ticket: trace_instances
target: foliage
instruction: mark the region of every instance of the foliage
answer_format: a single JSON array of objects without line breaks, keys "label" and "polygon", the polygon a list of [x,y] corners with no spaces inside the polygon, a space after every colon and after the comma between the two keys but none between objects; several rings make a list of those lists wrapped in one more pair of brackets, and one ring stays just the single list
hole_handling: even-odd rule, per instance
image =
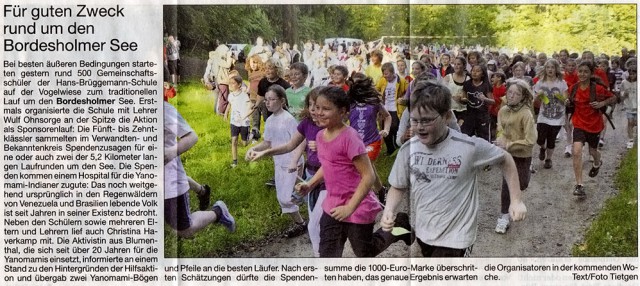
[{"label": "foliage", "polygon": [[618,195],[608,200],[600,213],[589,229],[583,243],[573,248],[573,255],[581,257],[638,257],[638,203],[637,191],[638,187],[637,182],[637,146],[626,154],[622,162],[618,173],[615,180],[616,187],[619,191]]},{"label": "foliage", "polygon": [[164,7],[164,28],[167,33],[177,33],[187,54],[191,53],[206,58],[206,52],[212,49],[215,43],[253,43],[257,36],[263,36],[267,43],[274,39],[291,43],[313,40],[319,42],[328,37],[345,37],[360,38],[366,41],[376,40],[383,36],[420,36],[432,38],[416,42],[455,44],[463,46],[484,45],[510,48],[521,51],[530,50],[550,53],[565,48],[573,52],[590,50],[597,54],[604,52],[608,54],[618,53],[623,46],[635,50],[637,38],[636,6],[632,4],[600,4],[578,5],[571,4],[509,5],[452,5],[228,5],[192,6],[184,5]]},{"label": "foliage", "polygon": [[637,29],[635,24],[636,10],[634,5],[506,5],[501,7],[497,20],[497,27],[499,40],[497,45],[512,47],[518,50],[532,50],[549,53],[566,48],[572,52],[581,52],[585,50],[590,50],[598,54],[603,52],[609,54],[618,53],[622,47],[635,47]]}]

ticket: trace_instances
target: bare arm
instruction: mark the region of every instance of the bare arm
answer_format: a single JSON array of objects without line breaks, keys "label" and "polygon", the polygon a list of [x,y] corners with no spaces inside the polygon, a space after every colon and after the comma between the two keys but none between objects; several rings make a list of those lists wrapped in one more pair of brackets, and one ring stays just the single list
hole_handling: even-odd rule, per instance
[{"label": "bare arm", "polygon": [[252,157],[251,156],[252,154],[258,151],[261,151],[270,148],[272,142],[264,140],[266,141],[263,141],[257,145],[253,147],[248,150],[247,151],[245,155],[245,160],[247,161],[251,160]]},{"label": "bare arm", "polygon": [[[383,130],[380,131],[380,135],[384,137],[388,136],[389,134],[390,127],[392,122],[392,119],[390,114],[383,105],[380,105],[379,114],[383,119]],[[384,136],[383,134],[384,131]]]},{"label": "bare arm", "polygon": [[395,218],[397,211],[396,210],[402,199],[407,190],[408,189],[398,189],[392,186],[387,194],[386,203],[380,223],[383,230],[386,231],[391,231],[394,226]]},{"label": "bare arm", "polygon": [[501,166],[503,173],[509,189],[509,193],[511,202],[509,208],[509,212],[511,216],[514,221],[522,220],[525,218],[527,210],[525,205],[521,198],[521,193],[519,180],[515,163],[512,157],[509,153],[505,152],[505,158]]},{"label": "bare arm", "polygon": [[302,195],[306,195],[311,190],[324,180],[324,172],[322,167],[320,167],[313,177],[306,182],[302,182],[297,184],[296,183],[295,190]]},{"label": "bare arm", "polygon": [[177,144],[170,147],[164,147],[164,162],[166,163],[172,160],[181,154],[185,152],[191,148],[196,144],[198,140],[198,135],[194,132],[190,132],[185,135],[179,138]]},{"label": "bare arm", "polygon": [[[283,154],[290,152],[297,148],[301,148],[303,151],[305,145],[301,144],[305,139],[301,133],[297,132],[293,134],[293,135],[289,142],[283,145],[262,149],[254,149],[254,154],[251,154],[251,160],[254,161],[259,159],[265,156],[271,156]],[[299,145],[303,145],[302,147]],[[295,159],[299,158],[299,156]]]},{"label": "bare arm", "polygon": [[292,160],[290,163],[288,170],[290,173],[295,172],[298,170],[298,163],[303,154],[306,147],[306,140],[305,140],[297,146],[292,152],[293,152]]}]

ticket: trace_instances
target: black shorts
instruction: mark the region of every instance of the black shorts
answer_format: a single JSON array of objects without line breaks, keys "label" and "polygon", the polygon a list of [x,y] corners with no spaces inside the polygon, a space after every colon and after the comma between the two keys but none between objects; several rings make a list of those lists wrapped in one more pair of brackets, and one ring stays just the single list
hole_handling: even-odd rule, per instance
[{"label": "black shorts", "polygon": [[166,223],[170,225],[174,229],[180,231],[188,229],[191,225],[191,221],[189,201],[189,193],[187,192],[177,197],[164,200],[164,218]]},{"label": "black shorts", "polygon": [[177,74],[177,60],[168,60],[168,67],[170,75]]},{"label": "black shorts", "polygon": [[248,137],[249,128],[250,127],[246,126],[239,127],[232,124],[230,125],[231,133],[231,137],[238,137],[238,135],[240,135],[242,140],[245,141],[246,141]]},{"label": "black shorts", "polygon": [[537,144],[544,147],[548,149],[555,149],[555,144],[556,138],[558,134],[562,127],[563,126],[554,126],[543,123],[537,123],[537,134],[538,132]]},{"label": "black shorts", "polygon": [[423,242],[417,238],[416,240],[420,246],[423,257],[469,257],[471,253],[473,246],[463,249],[457,249],[430,245]]},{"label": "black shorts", "polygon": [[577,128],[573,128],[573,142],[588,143],[590,149],[591,148],[596,148],[598,147],[599,139],[599,133],[590,133],[581,129]]}]

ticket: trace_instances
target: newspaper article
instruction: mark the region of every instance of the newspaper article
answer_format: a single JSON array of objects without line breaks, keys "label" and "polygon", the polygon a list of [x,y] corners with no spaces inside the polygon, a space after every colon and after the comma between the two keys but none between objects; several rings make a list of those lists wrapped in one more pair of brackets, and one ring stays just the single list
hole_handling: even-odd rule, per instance
[{"label": "newspaper article", "polygon": [[[408,285],[413,283],[440,285],[636,285],[640,275],[635,228],[635,256],[578,258],[571,252],[606,200],[618,192],[612,182],[626,148],[618,146],[627,143],[628,112],[619,111],[612,120],[602,158],[600,175],[594,179],[584,176],[588,194],[585,202],[574,198],[573,158],[562,158],[565,138],[559,140],[553,163],[534,158],[528,191],[522,193],[524,210],[515,214],[505,235],[493,231],[500,205],[500,165],[459,174],[459,156],[434,158],[412,153],[406,160],[424,160],[430,174],[413,173],[431,180],[468,176],[473,195],[466,203],[452,207],[456,213],[468,213],[463,229],[454,235],[458,247],[443,254],[460,258],[426,258],[424,238],[430,235],[416,225],[415,194],[385,198],[398,204],[396,212],[409,213],[405,222],[396,217],[393,231],[385,231],[381,225],[385,215],[375,193],[366,194],[361,203],[373,202],[366,211],[335,209],[323,211],[325,194],[319,191],[315,199],[300,199],[291,189],[316,182],[311,173],[295,173],[297,161],[290,158],[257,159],[276,154],[262,151],[288,142],[287,119],[280,114],[304,114],[304,98],[295,101],[289,94],[328,84],[348,89],[347,77],[365,70],[374,50],[382,51],[378,59],[389,65],[397,84],[381,92],[395,94],[403,82],[397,74],[411,78],[416,61],[440,61],[445,47],[452,54],[480,37],[491,38],[497,35],[431,36],[427,27],[407,37],[393,29],[410,29],[408,4],[448,8],[473,2],[369,2],[349,8],[352,14],[339,14],[340,1],[307,1],[300,3],[209,1],[3,1],[2,30],[2,181],[2,285],[304,285],[323,284]],[[286,28],[295,9],[324,15],[324,21],[344,26],[348,17],[361,21],[362,34],[368,29],[384,29],[379,38],[347,38],[340,34],[320,38],[304,25],[323,25],[315,19],[300,20],[298,30]],[[403,6],[379,21],[407,16],[406,26],[370,24],[361,8],[393,5]],[[385,175],[380,182],[400,182],[389,175],[401,148],[392,155],[380,154],[372,171]],[[258,80],[270,78],[270,71],[289,88],[280,106],[279,89],[260,88]],[[325,170],[339,180],[324,179],[326,184],[339,184],[360,175],[356,165],[353,173]],[[381,121],[377,148],[392,153],[386,140],[391,130]],[[474,147],[487,162],[493,162],[494,145],[484,144]],[[253,26],[271,22],[268,13],[282,13],[283,20],[262,31]],[[411,118],[406,125],[429,126],[439,119],[440,114],[428,120]],[[299,44],[288,45],[277,35],[295,33]],[[398,46],[406,48],[407,60],[390,59]],[[637,16],[620,24],[637,34]],[[401,118],[403,107],[392,102],[389,115]],[[346,223],[359,226],[340,233],[331,228]],[[376,112],[372,120],[354,117],[351,121],[376,126]],[[328,65],[340,66],[336,79],[326,71]],[[597,41],[592,49],[603,52],[611,46]],[[627,0],[625,8],[637,15],[637,4]],[[526,47],[516,46],[498,50],[511,54]],[[309,145],[327,148],[328,142],[307,141]],[[202,36],[214,30],[229,38]],[[276,66],[290,70],[284,81]],[[337,240],[333,250],[320,240]],[[437,217],[447,210],[439,206],[432,214]],[[628,48],[636,52],[635,34]],[[268,179],[275,179],[274,187],[263,186]],[[498,66],[498,57],[483,64]],[[441,83],[446,72],[433,75]],[[378,77],[386,80],[384,64]],[[252,68],[252,61],[260,61],[261,68]],[[350,58],[356,48],[363,56]],[[551,195],[566,192],[563,200]],[[304,62],[305,68],[296,67],[293,62]],[[482,44],[473,45],[469,48],[483,50]],[[469,81],[474,72],[469,62]],[[270,66],[274,59],[285,61]]]}]

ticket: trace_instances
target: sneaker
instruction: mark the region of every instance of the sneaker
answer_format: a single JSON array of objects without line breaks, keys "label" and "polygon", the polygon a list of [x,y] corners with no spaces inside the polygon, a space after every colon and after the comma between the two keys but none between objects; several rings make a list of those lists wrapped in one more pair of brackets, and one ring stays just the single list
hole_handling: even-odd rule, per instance
[{"label": "sneaker", "polygon": [[217,222],[225,227],[230,232],[235,232],[236,228],[235,218],[231,215],[226,205],[223,201],[218,201],[213,205],[212,209],[216,207],[220,208],[221,212],[221,216],[219,217]]},{"label": "sneaker", "polygon": [[232,168],[236,168],[237,166],[237,164],[238,163],[234,162],[229,166]]},{"label": "sneaker", "polygon": [[386,197],[388,190],[388,188],[384,186],[378,191],[377,196],[379,201],[382,206],[384,206],[386,203]]},{"label": "sneaker", "polygon": [[539,156],[539,160],[543,161],[544,160],[546,159],[546,149],[541,147],[540,150]]},{"label": "sneaker", "polygon": [[259,130],[255,129],[252,129],[252,133],[253,135],[252,139],[257,140],[259,140],[261,137]]},{"label": "sneaker", "polygon": [[603,148],[605,144],[604,140],[602,139],[600,139],[598,145],[599,148]]},{"label": "sneaker", "polygon": [[565,149],[564,154],[566,158],[570,158],[572,155],[572,147],[571,145],[567,145],[566,147],[565,145]]},{"label": "sneaker", "polygon": [[634,141],[633,140],[629,140],[626,145],[627,150],[628,149],[632,149],[634,145]]},{"label": "sneaker", "polygon": [[533,174],[535,174],[537,171],[532,163],[530,166],[530,172]]},{"label": "sneaker", "polygon": [[506,233],[507,229],[509,228],[510,222],[510,218],[508,214],[504,214],[499,218],[498,218],[496,227],[495,228],[495,232],[498,233],[502,234]]},{"label": "sneaker", "polygon": [[205,184],[206,185],[202,185],[202,189],[201,193],[197,193],[197,195],[199,203],[199,209],[202,211],[206,210],[210,205],[210,198],[211,190],[209,186]]},{"label": "sneaker", "polygon": [[586,195],[585,191],[584,190],[584,186],[582,185],[576,185],[573,194],[574,196],[578,196],[582,197]]},{"label": "sneaker", "polygon": [[283,233],[283,236],[287,238],[291,238],[299,236],[303,234],[307,231],[307,221],[302,222],[304,223],[295,223],[288,229]]},{"label": "sneaker", "polygon": [[272,177],[271,179],[265,182],[265,185],[270,187],[274,187],[276,186],[275,181],[274,177],[273,179]]},{"label": "sneaker", "polygon": [[397,236],[397,240],[401,240],[405,242],[406,245],[411,245],[415,240],[415,234],[413,233],[408,214],[403,212],[399,212],[396,216],[394,226],[397,227],[403,228],[409,231],[409,233],[407,233]]},{"label": "sneaker", "polygon": [[600,165],[596,167],[595,165],[592,165],[592,167],[590,171],[589,172],[589,177],[596,177],[599,172],[599,170],[603,163],[601,159],[600,161]]},{"label": "sneaker", "polygon": [[551,169],[552,167],[552,160],[550,159],[546,159],[544,162],[544,168],[547,169]]}]

